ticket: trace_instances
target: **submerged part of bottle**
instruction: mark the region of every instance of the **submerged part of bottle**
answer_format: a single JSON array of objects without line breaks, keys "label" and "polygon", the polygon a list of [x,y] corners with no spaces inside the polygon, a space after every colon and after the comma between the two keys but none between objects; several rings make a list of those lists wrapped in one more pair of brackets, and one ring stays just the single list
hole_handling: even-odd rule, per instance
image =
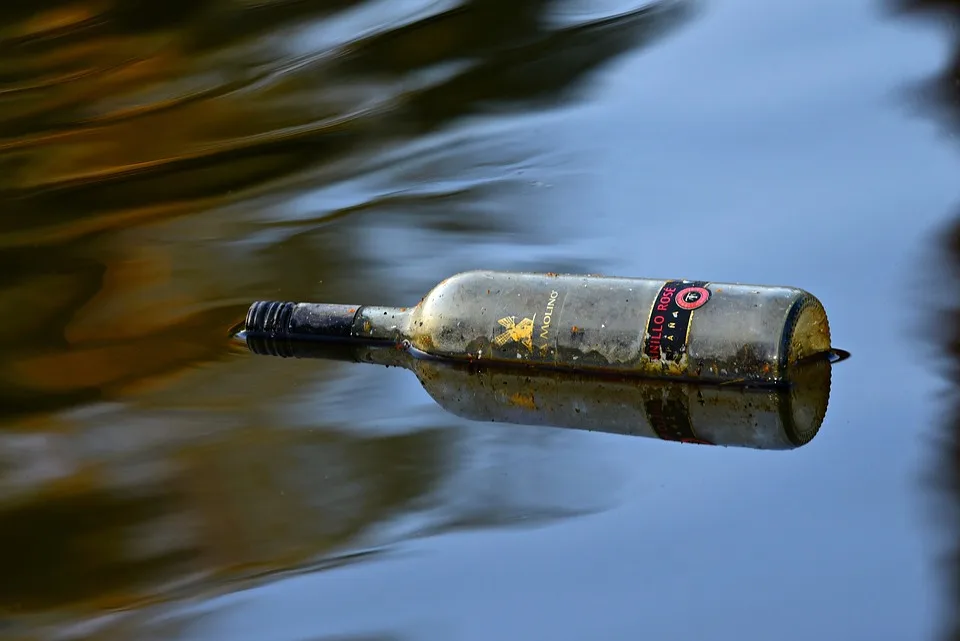
[{"label": "submerged part of bottle", "polygon": [[584,374],[549,372],[528,373],[493,367],[476,368],[432,361],[420,361],[414,370],[425,390],[442,407],[453,414],[472,420],[550,426],[656,438],[691,443],[769,449],[793,449],[809,442],[818,432],[826,413],[830,387],[831,364],[824,359],[798,367],[799,380],[788,388],[750,388],[623,378],[592,377]]},{"label": "submerged part of bottle", "polygon": [[413,371],[428,394],[446,411],[469,420],[556,427],[638,436],[682,442],[776,450],[793,449],[808,443],[818,432],[825,417],[829,400],[832,366],[829,355],[805,361],[794,369],[791,384],[777,387],[750,387],[571,372],[517,369],[479,363],[469,364],[440,359],[422,359],[410,351],[388,347],[328,342],[300,341],[286,343],[285,356],[301,358],[316,358],[402,367]]},{"label": "submerged part of bottle", "polygon": [[277,349],[292,341],[324,338],[365,340],[374,343],[407,343],[426,354],[455,361],[482,361],[588,372],[609,372],[693,381],[776,385],[789,380],[789,368],[807,359],[831,352],[830,329],[824,306],[811,294],[798,288],[675,280],[658,280],[576,275],[476,271],[459,274],[440,283],[413,308],[263,301],[250,306],[245,327],[248,344],[254,351]]}]

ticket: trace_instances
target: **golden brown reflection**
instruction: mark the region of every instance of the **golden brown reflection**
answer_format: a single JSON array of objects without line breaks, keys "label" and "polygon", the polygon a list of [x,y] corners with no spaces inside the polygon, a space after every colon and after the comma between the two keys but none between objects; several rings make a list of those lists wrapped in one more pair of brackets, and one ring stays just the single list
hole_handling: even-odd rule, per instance
[{"label": "golden brown reflection", "polygon": [[444,467],[445,436],[430,429],[370,439],[328,430],[284,430],[247,423],[227,423],[212,431],[198,412],[192,417],[144,417],[141,425],[112,425],[109,414],[82,430],[61,423],[60,429],[5,436],[0,468],[6,480],[0,499],[0,564],[9,578],[0,588],[0,611],[21,612],[80,603],[96,609],[126,607],[148,601],[187,582],[235,580],[334,559],[370,524],[400,514],[430,492]]},{"label": "golden brown reflection", "polygon": [[[390,146],[492,103],[520,108],[526,99],[559,100],[587,70],[675,24],[686,12],[683,4],[656,5],[608,20],[553,29],[541,23],[551,3],[531,0],[517,3],[473,1],[398,27],[367,17],[374,34],[358,38],[353,31],[337,31],[338,10],[364,3],[282,2],[253,6],[207,2],[165,5],[99,2],[56,4],[38,14],[8,5],[0,14],[7,27],[0,48],[0,200],[4,211],[0,245],[14,281],[0,288],[0,302],[22,311],[3,321],[16,343],[0,363],[0,415],[67,405],[93,398],[114,398],[146,380],[175,373],[189,364],[213,360],[225,349],[221,337],[253,287],[292,283],[290,273],[263,261],[272,253],[300,263],[311,281],[324,280],[329,288],[364,265],[338,229],[323,256],[311,246],[307,257],[291,254],[291,234],[258,245],[254,235],[284,220],[283,200],[325,183],[340,181]],[[358,184],[344,213],[389,204]],[[439,194],[404,199],[403,207],[414,212]],[[459,71],[437,75],[431,67],[456,61]],[[449,230],[471,230],[472,223],[454,219],[445,224]],[[328,28],[328,37],[309,39],[309,29]]]},{"label": "golden brown reflection", "polygon": [[[90,614],[210,588],[227,589],[243,578],[364,558],[362,536],[376,524],[433,505],[432,489],[453,472],[451,431],[411,423],[399,434],[354,433],[319,411],[307,428],[289,426],[284,405],[337,377],[330,363],[290,364],[281,376],[264,376],[261,362],[231,352],[228,333],[253,298],[280,297],[385,299],[400,295],[369,276],[378,258],[364,236],[372,220],[448,237],[527,233],[530,221],[477,214],[479,203],[505,200],[509,181],[479,170],[526,155],[536,138],[510,140],[511,148],[483,136],[441,143],[424,158],[403,146],[470,114],[517,112],[572,99],[590,71],[624,53],[651,44],[690,16],[685,2],[662,2],[593,22],[552,26],[550,0],[467,0],[451,7],[421,2],[369,3],[362,0],[278,0],[274,2],[50,0],[0,5],[0,408],[0,568],[0,611],[24,617],[68,607]],[[510,521],[499,506],[466,504],[431,528]],[[436,165],[456,173],[457,180],[438,181]],[[576,508],[542,512],[543,519],[577,513]]]},{"label": "golden brown reflection", "polygon": [[[556,29],[546,28],[541,20],[552,4],[546,0],[475,0],[399,27],[368,18],[373,34],[357,38],[350,31],[313,43],[305,26],[324,18],[337,27],[329,2],[274,3],[260,8],[256,23],[241,4],[194,3],[170,15],[139,2],[82,5],[91,18],[32,34],[17,33],[1,44],[0,74],[8,78],[0,147],[5,153],[0,165],[0,194],[9,201],[0,247],[24,242],[47,243],[154,218],[191,213],[314,181],[319,168],[343,159],[346,153],[380,151],[389,143],[437,128],[454,118],[496,104],[518,107],[531,100],[555,102],[593,67],[669,28],[687,13],[684,3],[659,4],[608,20]],[[149,21],[132,7],[166,15],[166,20]],[[288,5],[300,4],[299,27],[294,30]],[[223,27],[236,20],[247,28],[234,31]],[[456,63],[454,70],[438,69]]]}]

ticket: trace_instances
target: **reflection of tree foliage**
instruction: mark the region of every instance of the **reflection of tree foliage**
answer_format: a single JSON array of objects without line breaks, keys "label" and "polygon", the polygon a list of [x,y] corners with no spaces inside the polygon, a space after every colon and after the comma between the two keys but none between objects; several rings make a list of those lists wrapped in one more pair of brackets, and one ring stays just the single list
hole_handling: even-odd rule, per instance
[{"label": "reflection of tree foliage", "polygon": [[[104,268],[97,261],[75,258],[69,254],[46,248],[15,248],[0,253],[0,273],[5,275],[6,281],[0,289],[0,420],[12,418],[22,412],[50,406],[50,400],[44,391],[18,385],[18,381],[4,367],[6,360],[19,349],[50,350],[65,349],[64,331],[69,318],[64,316],[63,312],[81,305],[97,292],[100,287]],[[57,398],[54,404],[65,406],[94,399],[99,395],[97,389],[77,388]]]},{"label": "reflection of tree foliage", "polygon": [[[323,174],[322,169],[343,164],[339,174],[353,177],[358,170],[348,157],[381,155],[392,142],[407,140],[489,106],[504,111],[565,98],[588,72],[672,28],[688,14],[684,2],[662,2],[611,18],[555,27],[548,22],[553,1],[468,0],[453,8],[399,25],[381,24],[368,36],[345,33],[296,55],[281,48],[290,28],[334,24],[344,10],[361,10],[364,2],[299,0],[249,3],[193,2],[45,3],[5,3],[0,9],[0,189],[0,252],[18,251],[16,260],[0,257],[0,265],[13,264],[10,296],[0,289],[0,309],[39,290],[50,264],[101,262],[108,275],[128,268],[102,251],[113,236],[145,221],[191,216],[263,195],[281,194],[338,178]],[[78,309],[93,304],[73,282],[62,272],[45,294],[59,306],[46,305],[44,322],[19,334],[17,348],[0,356],[1,413],[41,410],[111,395],[118,385],[179,370],[224,354],[224,319],[242,312],[234,301],[196,316],[179,329],[208,328],[209,350],[196,347],[171,358],[159,347],[165,338],[155,331],[113,346],[102,339],[83,356],[83,343],[70,343],[51,329],[68,324]],[[356,259],[348,242],[324,251],[324,264],[349,267]],[[32,382],[39,367],[76,373],[75,383]],[[169,261],[176,265],[192,228],[184,224],[184,240],[168,246]],[[398,200],[395,205],[412,212],[420,199],[426,207],[432,198],[427,194]],[[217,270],[222,239],[212,240],[207,271]],[[106,377],[91,373],[105,362],[119,371]],[[469,232],[484,226],[461,221],[447,226]],[[112,295],[136,296],[133,285]],[[4,367],[7,359],[32,368]],[[79,352],[67,360],[64,349]]]},{"label": "reflection of tree foliage", "polygon": [[[123,396],[123,391],[173,374],[196,375],[196,365],[229,357],[225,331],[253,297],[248,273],[283,273],[300,291],[319,279],[332,282],[327,293],[352,281],[364,256],[336,230],[319,243],[302,229],[251,248],[248,239],[276,222],[268,210],[242,215],[261,196],[283,197],[358,173],[356,158],[380,160],[389,148],[490,108],[501,113],[567,100],[589,72],[679,23],[686,5],[666,2],[597,22],[552,27],[547,20],[553,3],[542,0],[473,0],[402,25],[380,24],[368,36],[334,31],[334,41],[293,53],[285,49],[291,30],[334,24],[344,10],[363,10],[363,1],[296,0],[247,3],[206,0],[73,2],[0,2],[0,373],[0,415],[5,431],[36,430],[54,451],[70,438],[41,421],[13,423],[25,416]],[[458,495],[456,507],[422,504],[446,472],[449,442],[429,429],[400,437],[332,435],[320,415],[313,431],[281,436],[282,430],[249,428],[287,399],[298,383],[312,384],[321,365],[283,364],[285,374],[264,381],[261,364],[234,362],[217,373],[240,389],[218,413],[208,408],[210,390],[181,390],[203,418],[172,416],[161,437],[147,436],[150,419],[132,406],[112,416],[137,445],[143,468],[177,469],[162,491],[138,481],[128,495],[114,486],[122,448],[77,418],[78,442],[102,439],[80,474],[59,478],[42,500],[0,506],[0,608],[29,610],[95,602],[120,603],[187,576],[216,576],[211,582],[331,560],[375,524],[416,509],[440,512],[432,531],[502,522],[506,518],[496,496],[478,506]],[[193,522],[180,544],[155,553],[134,549],[166,520],[180,518]],[[481,150],[453,141],[441,164],[468,167]],[[491,232],[490,221],[448,220],[430,223],[465,235]],[[409,210],[427,206],[430,196],[406,193],[421,177],[411,170],[403,198],[386,204]],[[560,507],[543,518],[570,514]]]},{"label": "reflection of tree foliage", "polygon": [[[938,500],[937,517],[946,523],[948,532],[955,537],[960,536],[960,311],[955,302],[953,308],[943,309],[941,305],[935,311],[938,316],[935,320],[929,320],[934,326],[939,348],[948,360],[948,379],[951,386],[946,393],[947,406],[942,413],[941,430],[935,441],[937,464],[927,476],[937,491],[945,491],[945,502]],[[960,278],[960,217],[946,230],[944,241],[948,269],[941,272],[943,276],[957,282]],[[944,566],[948,573],[950,596],[960,606],[960,544],[954,542]],[[947,624],[947,633],[942,638],[960,640],[960,607],[956,607]],[[954,302],[959,292],[954,289]]]},{"label": "reflection of tree foliage", "polygon": [[[192,52],[194,39],[177,33],[151,47],[146,35],[123,33],[136,60],[127,71],[109,71],[111,50],[94,44],[87,65],[104,67],[95,74],[36,95],[5,118],[0,134],[8,136],[7,146],[24,151],[27,158],[10,159],[8,178],[0,183],[0,195],[9,198],[7,227],[45,225],[55,218],[221,196],[231,190],[245,190],[338,158],[361,143],[380,146],[390,137],[436,127],[485,103],[516,107],[520,101],[557,99],[589,70],[649,40],[684,16],[684,5],[656,5],[603,21],[551,29],[540,24],[549,3],[539,0],[516,3],[474,0],[452,10],[365,38],[346,41],[293,67],[288,59],[275,60],[254,48],[256,37],[267,38],[272,22],[266,8],[246,48],[221,57],[214,51]],[[38,153],[24,131],[36,136],[57,131],[65,140],[50,141],[50,151],[56,151],[73,139],[80,144],[102,144],[106,135],[112,147],[98,164],[59,176],[29,171],[30,156]],[[457,62],[467,64],[460,72],[430,80],[427,68]],[[167,99],[162,110],[140,94],[146,86]],[[216,12],[198,12],[199,26],[183,26],[187,33],[221,17]],[[206,76],[225,76],[220,66],[233,70],[216,86]],[[140,103],[134,108],[110,107],[110,101]],[[395,81],[414,82],[419,86],[405,91]],[[327,3],[315,2],[303,5],[328,10]],[[20,61],[14,55],[5,63],[13,69]],[[353,87],[369,85],[367,96]]]},{"label": "reflection of tree foliage", "polygon": [[[547,0],[492,0],[485,2],[476,0],[431,18],[356,42],[349,49],[343,67],[366,76],[400,75],[458,60],[469,62],[466,68],[440,82],[407,96],[408,110],[402,113],[406,120],[430,128],[472,111],[485,104],[495,105],[552,102],[564,96],[585,73],[621,54],[663,33],[687,15],[687,4],[654,4],[613,18],[557,29],[547,29],[541,22],[551,3]],[[419,46],[423,42],[438,43],[433,47]]]},{"label": "reflection of tree foliage", "polygon": [[[934,106],[944,114],[953,128],[960,127],[960,39],[955,39],[951,55],[940,73],[927,85],[925,93],[930,100],[929,104]],[[952,28],[954,32],[960,25],[960,0],[887,0],[887,2],[897,14],[918,15],[935,18],[939,25]]]},{"label": "reflection of tree foliage", "polygon": [[75,493],[65,493],[0,512],[0,564],[5,578],[0,584],[0,610],[23,612],[42,607],[94,597],[110,599],[121,594],[128,594],[171,576],[196,557],[199,551],[191,548],[168,550],[138,558],[125,547],[132,529],[149,524],[160,516],[176,510],[176,501],[171,494],[161,493],[132,497],[111,496],[99,491],[82,491]]},{"label": "reflection of tree foliage", "polygon": [[[939,343],[937,347],[948,359],[948,374],[951,387],[947,394],[949,407],[944,413],[944,418],[936,444],[939,463],[928,477],[939,491],[944,491],[945,502],[937,502],[943,511],[938,510],[938,516],[946,521],[949,533],[954,537],[960,536],[960,308],[956,307],[960,291],[960,215],[946,228],[943,240],[947,265],[940,275],[953,280],[954,291],[949,303],[955,306],[944,310],[940,299],[934,303],[936,317],[928,320]],[[951,56],[942,70],[921,92],[941,115],[951,131],[960,131],[960,38],[954,36]],[[889,0],[893,10],[899,14],[933,16],[941,26],[952,25],[955,32],[960,23],[960,0]],[[960,605],[960,545],[955,541],[944,566],[947,571],[950,594],[953,603]],[[944,626],[942,638],[960,640],[960,607],[955,606]]]},{"label": "reflection of tree foliage", "polygon": [[[269,430],[252,430],[218,439],[213,447],[196,444],[168,453],[155,449],[139,463],[147,468],[172,459],[185,463],[175,482],[138,483],[135,490],[100,490],[96,481],[84,488],[80,483],[0,511],[0,563],[6,579],[0,583],[0,611],[23,612],[78,603],[129,605],[149,595],[165,581],[177,582],[192,574],[215,576],[231,583],[341,555],[369,525],[417,507],[416,502],[431,491],[444,467],[442,461],[444,440],[429,430],[399,436],[368,439],[318,431],[286,434]],[[119,462],[104,456],[96,466],[114,470]]]}]

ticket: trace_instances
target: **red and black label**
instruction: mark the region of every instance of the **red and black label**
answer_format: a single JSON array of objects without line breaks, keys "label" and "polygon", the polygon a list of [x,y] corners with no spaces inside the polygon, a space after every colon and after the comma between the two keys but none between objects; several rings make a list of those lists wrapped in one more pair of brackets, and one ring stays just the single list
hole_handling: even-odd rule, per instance
[{"label": "red and black label", "polygon": [[668,281],[661,289],[653,306],[648,320],[644,345],[644,353],[652,360],[679,360],[686,351],[688,333],[693,311],[705,305],[711,297],[711,293],[706,287],[707,282],[693,281]]},{"label": "red and black label", "polygon": [[645,409],[652,428],[660,439],[664,440],[711,445],[711,443],[698,437],[693,428],[687,404],[684,400],[674,399],[658,399],[645,401]]}]

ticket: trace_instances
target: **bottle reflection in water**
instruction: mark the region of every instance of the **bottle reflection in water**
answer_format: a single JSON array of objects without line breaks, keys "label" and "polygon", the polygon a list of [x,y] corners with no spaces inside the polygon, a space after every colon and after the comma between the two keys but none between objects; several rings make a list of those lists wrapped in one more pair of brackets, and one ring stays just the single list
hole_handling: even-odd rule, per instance
[{"label": "bottle reflection in water", "polygon": [[389,347],[319,341],[285,341],[281,346],[261,337],[247,342],[253,353],[300,358],[317,358],[403,367],[412,371],[430,396],[445,410],[468,420],[547,426],[638,436],[689,443],[769,449],[793,449],[808,443],[818,432],[826,414],[830,391],[832,363],[828,357],[811,360],[795,368],[790,386],[755,387],[694,383],[620,376],[603,376],[559,371],[525,370],[418,357],[417,352]]}]

